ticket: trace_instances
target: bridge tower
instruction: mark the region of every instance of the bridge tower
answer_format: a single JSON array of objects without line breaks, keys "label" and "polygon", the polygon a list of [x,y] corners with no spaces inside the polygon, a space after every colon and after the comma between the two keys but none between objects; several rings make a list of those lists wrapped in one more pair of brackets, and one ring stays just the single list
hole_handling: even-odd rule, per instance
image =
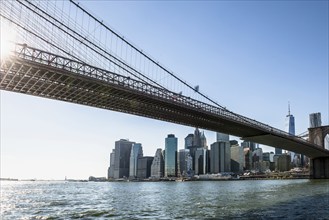
[{"label": "bridge tower", "polygon": [[[320,157],[318,158],[309,158],[311,159],[310,168],[310,174],[311,178],[318,179],[329,179],[329,157]],[[323,148],[325,148],[325,139],[329,133],[329,126],[320,126],[318,127],[313,127],[308,129],[309,131],[309,141],[322,147]]]}]

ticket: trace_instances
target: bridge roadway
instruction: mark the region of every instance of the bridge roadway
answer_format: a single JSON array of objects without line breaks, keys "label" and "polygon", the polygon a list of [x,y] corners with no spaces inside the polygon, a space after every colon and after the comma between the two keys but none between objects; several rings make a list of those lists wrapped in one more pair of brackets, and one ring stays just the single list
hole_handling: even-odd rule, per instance
[{"label": "bridge roadway", "polygon": [[155,119],[176,123],[234,135],[243,139],[270,146],[277,147],[306,155],[311,158],[328,157],[329,151],[322,148],[305,140],[251,119],[231,112],[225,109],[210,105],[173,92],[127,77],[47,52],[23,45],[17,43],[14,53],[1,61],[1,76],[0,89],[15,92],[64,101],[132,114]]}]

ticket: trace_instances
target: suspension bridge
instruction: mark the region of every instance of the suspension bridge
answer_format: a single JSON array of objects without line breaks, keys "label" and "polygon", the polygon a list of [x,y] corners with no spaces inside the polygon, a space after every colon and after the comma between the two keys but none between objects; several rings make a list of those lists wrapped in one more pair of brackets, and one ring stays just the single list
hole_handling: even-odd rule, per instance
[{"label": "suspension bridge", "polygon": [[320,146],[265,124],[235,113],[225,108],[201,92],[198,87],[192,86],[113,30],[103,21],[95,16],[73,0],[67,1],[2,1],[0,14],[1,18],[1,28],[7,27],[7,33],[14,32],[15,36],[11,38],[12,46],[10,54],[1,57],[1,74],[0,89],[4,90],[101,108],[186,125],[229,134],[254,142],[270,146],[278,147],[315,158],[329,158],[329,151]]}]

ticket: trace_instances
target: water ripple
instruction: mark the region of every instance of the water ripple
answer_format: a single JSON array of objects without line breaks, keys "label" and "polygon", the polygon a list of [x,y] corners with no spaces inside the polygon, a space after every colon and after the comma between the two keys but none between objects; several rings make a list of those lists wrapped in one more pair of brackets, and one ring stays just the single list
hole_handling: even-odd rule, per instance
[{"label": "water ripple", "polygon": [[281,218],[292,219],[328,219],[329,213],[328,209],[329,199],[329,180],[316,181],[312,180],[266,180],[260,181],[188,182],[181,183],[171,182],[156,182],[112,183],[108,182],[100,183],[32,182],[1,182],[1,220],[14,219],[134,219],[234,219],[239,218],[246,219],[277,219]]}]

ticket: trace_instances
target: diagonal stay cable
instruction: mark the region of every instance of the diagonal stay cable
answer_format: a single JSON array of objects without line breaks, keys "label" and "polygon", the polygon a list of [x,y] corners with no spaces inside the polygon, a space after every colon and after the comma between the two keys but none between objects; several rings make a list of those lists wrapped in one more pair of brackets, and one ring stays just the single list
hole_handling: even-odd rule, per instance
[{"label": "diagonal stay cable", "polygon": [[252,123],[244,117],[240,115],[229,110],[218,103],[204,94],[199,91],[195,89],[190,85],[171,72],[154,60],[152,58],[136,47],[113,30],[86,10],[73,0],[69,1],[74,4],[74,5],[92,18],[106,29],[122,40],[124,42],[141,54],[149,60],[154,64],[164,71],[169,74],[177,80],[200,95],[207,100],[219,107],[223,110],[239,118],[248,123]]},{"label": "diagonal stay cable", "polygon": [[14,24],[20,28],[21,28],[25,31],[26,31],[36,37],[48,44],[52,46],[66,54],[71,57],[72,57],[78,61],[85,63],[79,58],[71,54],[65,50],[64,50],[56,45],[45,39],[39,35],[30,30],[18,23],[11,19],[0,13],[0,17],[4,18],[5,19]]},{"label": "diagonal stay cable", "polygon": [[[106,59],[110,61],[106,56],[90,46],[83,41],[87,41],[90,44],[96,48],[114,59],[118,62],[125,66],[126,68],[120,66],[117,63],[113,62],[114,64],[119,66],[119,69],[120,68],[134,76],[140,80],[146,83],[149,83],[144,79],[133,73],[129,70],[127,69],[130,69],[137,73],[156,85],[165,90],[166,90],[170,91],[164,87],[148,77],[131,67],[111,54],[109,53],[105,50],[101,48],[97,45],[91,42],[80,34],[73,30],[69,27],[61,22],[57,19],[50,15],[48,13],[36,6],[32,3],[26,0],[26,1],[36,9],[40,11],[48,17],[63,26],[68,30],[73,33],[73,34],[70,33],[57,25],[53,22],[47,19],[42,15],[23,3],[19,0],[17,0],[18,2],[48,22],[71,37],[87,47],[99,55]],[[77,37],[72,34],[79,36]],[[78,39],[78,37],[81,38],[82,39]]]}]

